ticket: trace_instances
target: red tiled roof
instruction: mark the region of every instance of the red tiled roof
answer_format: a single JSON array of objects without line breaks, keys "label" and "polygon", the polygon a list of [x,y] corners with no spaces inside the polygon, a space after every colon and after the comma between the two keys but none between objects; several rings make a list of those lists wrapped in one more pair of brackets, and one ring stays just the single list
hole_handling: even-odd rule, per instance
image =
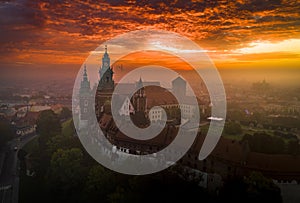
[{"label": "red tiled roof", "polygon": [[174,104],[178,103],[176,99],[172,93],[165,89],[157,86],[149,86],[145,88],[145,92],[147,97],[147,108],[150,108],[154,106],[157,106],[170,104]]},{"label": "red tiled roof", "polygon": [[25,116],[16,121],[16,125],[19,126],[28,125],[32,125],[36,124],[36,122],[40,114],[40,112],[27,112]]}]

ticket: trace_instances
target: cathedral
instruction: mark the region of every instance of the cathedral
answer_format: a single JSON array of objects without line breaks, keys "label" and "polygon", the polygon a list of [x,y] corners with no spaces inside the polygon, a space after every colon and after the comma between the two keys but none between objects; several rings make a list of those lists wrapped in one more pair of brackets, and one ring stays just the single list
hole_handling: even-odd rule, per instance
[{"label": "cathedral", "polygon": [[[95,111],[98,122],[104,114],[111,115],[113,111],[126,118],[130,118],[136,125],[147,125],[150,121],[160,122],[164,117],[161,109],[150,109],[155,106],[160,106],[164,108],[171,119],[177,119],[181,115],[176,111],[180,111],[178,103],[174,96],[161,87],[159,83],[144,82],[141,77],[136,83],[122,83],[118,85],[122,91],[117,93],[115,90],[115,83],[113,78],[114,72],[110,62],[110,58],[107,47],[105,45],[104,53],[102,57],[102,63],[99,69],[99,81],[96,88],[96,95],[90,95],[91,99],[95,99]],[[195,112],[197,111],[196,104],[190,102],[190,96],[186,96],[186,81],[179,76],[172,81],[172,90],[173,94],[183,99],[184,103],[180,105],[182,109],[182,117],[190,120],[195,118]],[[86,67],[84,69],[83,78],[80,90],[82,93],[80,98],[81,120],[88,120],[86,117],[88,109],[93,109],[91,108],[87,108],[90,102],[86,99],[88,92],[90,92],[90,83],[88,79]],[[111,103],[113,93],[119,98],[120,104],[116,104],[112,110]],[[135,89],[135,92],[131,98],[130,95],[132,89]],[[145,84],[148,87],[144,87]]]},{"label": "cathedral", "polygon": [[97,88],[95,102],[96,106],[95,109],[97,118],[99,118],[100,114],[105,111],[110,111],[110,105],[112,94],[114,90],[114,84],[113,75],[114,73],[112,68],[110,64],[110,59],[109,55],[107,51],[107,46],[105,46],[105,50],[104,54],[102,58],[102,62],[101,66],[99,70],[99,82]]},{"label": "cathedral", "polygon": [[[105,51],[102,57],[102,63],[99,69],[99,84],[98,82],[95,98],[95,110],[97,119],[99,120],[103,114],[111,114],[111,103],[112,95],[114,92],[115,87],[115,83],[113,77],[114,74],[113,69],[110,63],[110,57],[107,50],[107,46],[105,46]],[[136,83],[135,87],[136,91],[133,97],[129,99],[129,95],[126,95],[124,103],[117,107],[120,115],[129,116],[136,114],[145,115],[147,107],[147,99],[143,85],[142,78]],[[80,88],[80,120],[88,120],[87,116],[88,114],[88,106],[90,102],[88,101],[88,97],[91,96],[90,83],[88,79],[87,73],[86,66],[85,66]],[[114,93],[120,96],[124,96],[123,92],[119,93]],[[118,84],[122,86],[124,84]]]},{"label": "cathedral", "polygon": [[100,80],[98,85],[98,89],[96,90],[103,92],[113,92],[114,89],[113,70],[110,64],[110,58],[108,53],[107,52],[107,46],[105,46],[105,52],[102,58],[102,64],[99,70],[99,76]]}]

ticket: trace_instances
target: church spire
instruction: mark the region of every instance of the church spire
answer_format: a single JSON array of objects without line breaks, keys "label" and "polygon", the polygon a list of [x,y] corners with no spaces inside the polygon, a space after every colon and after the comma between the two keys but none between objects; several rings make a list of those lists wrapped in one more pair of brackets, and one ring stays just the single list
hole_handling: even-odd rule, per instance
[{"label": "church spire", "polygon": [[107,89],[112,90],[114,89],[113,72],[112,68],[110,64],[110,59],[109,55],[107,51],[107,45],[105,45],[104,49],[105,51],[102,57],[102,62],[101,66],[99,70],[99,77],[100,79],[98,87],[99,90]]},{"label": "church spire", "polygon": [[141,76],[140,77],[139,81],[136,82],[136,87],[138,94],[137,92],[137,96],[144,97],[145,97],[145,89],[143,85],[143,82]]},{"label": "church spire", "polygon": [[137,89],[141,89],[143,86],[143,84],[141,76],[140,77],[140,78],[138,82],[136,83],[136,87]]},{"label": "church spire", "polygon": [[[110,62],[109,55],[107,50],[107,45],[105,45],[104,50],[105,50],[103,57],[102,57],[102,62],[106,61],[105,62]],[[103,60],[105,60],[103,61]],[[111,65],[109,64],[109,65]]]},{"label": "church spire", "polygon": [[84,65],[83,78],[81,82],[81,87],[79,88],[83,91],[89,91],[90,89],[90,83],[88,79],[86,64]]},{"label": "church spire", "polygon": [[86,63],[84,66],[84,72],[83,76],[84,78],[83,77],[84,80],[87,79],[87,74]]},{"label": "church spire", "polygon": [[107,70],[111,69],[110,64],[110,59],[109,55],[107,51],[107,45],[105,45],[105,51],[102,57],[102,64],[99,71],[100,77],[101,78]]}]

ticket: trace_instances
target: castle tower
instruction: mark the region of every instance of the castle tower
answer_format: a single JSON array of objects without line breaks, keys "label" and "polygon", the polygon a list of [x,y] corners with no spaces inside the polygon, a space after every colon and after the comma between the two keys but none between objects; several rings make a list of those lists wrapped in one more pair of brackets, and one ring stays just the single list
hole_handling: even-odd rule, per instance
[{"label": "castle tower", "polygon": [[81,82],[79,94],[80,115],[80,120],[82,121],[86,121],[88,120],[89,112],[89,108],[91,96],[90,82],[88,79],[86,64],[84,67],[83,78]]},{"label": "castle tower", "polygon": [[114,88],[113,71],[110,65],[110,59],[109,55],[107,51],[107,47],[105,44],[105,52],[102,58],[102,63],[101,67],[99,71],[99,75],[100,81],[99,80],[98,90],[101,91],[106,91],[113,92]]},{"label": "castle tower", "polygon": [[107,51],[107,47],[105,44],[105,51],[102,58],[102,63],[99,72],[99,77],[100,79],[97,87],[96,96],[96,107],[95,109],[97,118],[99,118],[101,113],[103,113],[104,104],[111,100],[111,99],[114,89],[113,71],[110,65],[110,59],[109,55]]}]

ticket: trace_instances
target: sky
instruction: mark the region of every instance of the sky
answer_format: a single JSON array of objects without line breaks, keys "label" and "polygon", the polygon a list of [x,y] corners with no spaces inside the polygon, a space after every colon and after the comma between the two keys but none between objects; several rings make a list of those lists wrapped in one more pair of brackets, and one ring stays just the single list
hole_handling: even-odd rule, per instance
[{"label": "sky", "polygon": [[213,61],[218,69],[248,69],[267,68],[288,69],[300,67],[300,2],[296,0],[231,0],[208,1],[186,0],[165,1],[151,0],[136,0],[122,1],[118,0],[86,1],[80,0],[66,1],[26,0],[6,1],[0,0],[0,65],[3,75],[10,75],[6,72],[12,72],[18,69],[26,70],[26,68],[39,67],[46,69],[64,68],[76,67],[77,70],[91,52],[104,42],[121,34],[132,31],[150,28],[171,31],[187,37],[195,42],[206,51]]}]

